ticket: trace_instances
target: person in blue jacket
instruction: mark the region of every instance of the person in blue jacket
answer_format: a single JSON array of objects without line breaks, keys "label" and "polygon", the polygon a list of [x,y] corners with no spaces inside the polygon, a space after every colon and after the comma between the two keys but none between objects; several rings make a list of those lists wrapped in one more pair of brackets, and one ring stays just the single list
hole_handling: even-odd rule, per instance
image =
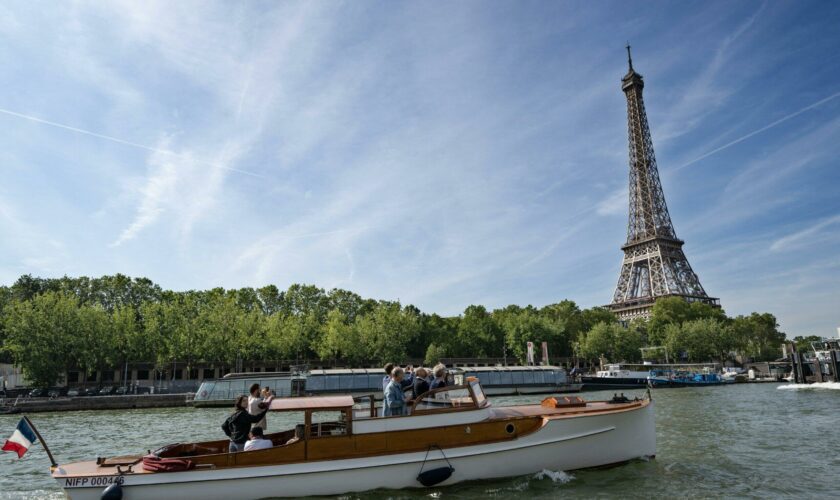
[{"label": "person in blue jacket", "polygon": [[402,381],[404,377],[404,370],[399,367],[394,367],[391,374],[391,380],[385,389],[383,401],[383,416],[397,416],[405,414],[405,397],[402,386]]}]

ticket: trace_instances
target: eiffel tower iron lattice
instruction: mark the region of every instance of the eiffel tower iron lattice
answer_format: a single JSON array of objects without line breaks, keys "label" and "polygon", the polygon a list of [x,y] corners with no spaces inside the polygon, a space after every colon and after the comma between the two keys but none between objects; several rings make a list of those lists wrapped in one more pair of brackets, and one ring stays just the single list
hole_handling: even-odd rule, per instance
[{"label": "eiffel tower iron lattice", "polygon": [[690,265],[682,249],[684,242],[677,238],[667,207],[659,176],[642,95],[644,84],[642,76],[633,70],[629,44],[627,48],[629,71],[622,79],[622,88],[627,100],[629,147],[629,212],[627,241],[622,247],[624,256],[618,281],[611,304],[607,307],[613,311],[623,320],[649,317],[654,302],[659,298],[669,296],[680,297],[688,301],[698,301],[718,306],[719,300],[708,296]]}]

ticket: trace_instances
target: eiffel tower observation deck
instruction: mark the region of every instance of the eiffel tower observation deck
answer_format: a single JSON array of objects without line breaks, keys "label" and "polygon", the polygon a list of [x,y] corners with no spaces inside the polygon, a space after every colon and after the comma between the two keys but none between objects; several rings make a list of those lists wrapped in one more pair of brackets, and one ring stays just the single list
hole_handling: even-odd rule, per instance
[{"label": "eiffel tower observation deck", "polygon": [[627,48],[629,71],[622,79],[622,88],[627,100],[629,147],[629,212],[627,241],[622,247],[624,256],[618,281],[611,304],[607,307],[623,320],[649,317],[654,303],[658,298],[674,296],[690,302],[697,301],[719,306],[719,299],[708,296],[690,265],[682,249],[684,242],[677,238],[668,210],[660,181],[642,94],[644,83],[642,76],[633,69],[629,44]]}]

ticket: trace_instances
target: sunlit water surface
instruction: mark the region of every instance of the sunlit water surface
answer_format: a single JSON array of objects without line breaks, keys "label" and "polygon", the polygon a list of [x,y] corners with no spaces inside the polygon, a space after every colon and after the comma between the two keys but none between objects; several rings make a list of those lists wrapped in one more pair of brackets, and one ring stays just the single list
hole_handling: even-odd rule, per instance
[{"label": "sunlit water surface", "polygon": [[[655,460],[639,461],[608,469],[564,472],[547,470],[534,475],[421,490],[376,491],[339,497],[343,499],[496,498],[675,498],[729,497],[733,498],[840,497],[840,439],[840,386],[816,388],[798,387],[779,390],[779,384],[739,384],[735,386],[655,390],[657,435],[657,455]],[[59,462],[82,460],[102,455],[133,454],[178,441],[194,441],[224,438],[219,426],[230,410],[176,408],[153,410],[45,413],[31,415]],[[0,498],[60,498],[64,497],[48,474],[49,460],[38,444],[21,460],[8,453],[0,454]],[[538,402],[541,396],[493,398],[494,405],[505,405]],[[0,416],[0,440],[11,434],[20,416]],[[292,425],[292,416],[273,414],[269,417],[269,431]],[[613,393],[583,393],[587,399],[604,399]]]}]

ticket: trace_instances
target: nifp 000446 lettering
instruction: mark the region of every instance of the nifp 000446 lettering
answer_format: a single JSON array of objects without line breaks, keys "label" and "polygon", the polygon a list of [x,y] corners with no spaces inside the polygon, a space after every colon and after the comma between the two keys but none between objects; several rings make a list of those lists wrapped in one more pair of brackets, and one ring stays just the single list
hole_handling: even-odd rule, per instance
[{"label": "nifp 000446 lettering", "polygon": [[113,484],[124,484],[124,476],[96,476],[94,477],[66,478],[65,482],[65,488],[107,486]]}]

